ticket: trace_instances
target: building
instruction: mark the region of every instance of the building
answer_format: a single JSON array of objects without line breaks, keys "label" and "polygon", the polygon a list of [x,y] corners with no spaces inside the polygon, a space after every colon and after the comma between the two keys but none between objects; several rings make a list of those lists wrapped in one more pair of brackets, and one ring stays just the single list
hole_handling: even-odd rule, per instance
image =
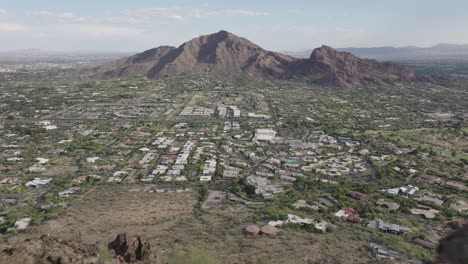
[{"label": "building", "polygon": [[440,211],[431,208],[427,208],[425,207],[423,208],[416,208],[410,209],[411,214],[416,215],[421,215],[428,219],[432,219],[436,217],[436,216]]},{"label": "building", "polygon": [[370,228],[376,229],[382,232],[386,233],[390,233],[399,235],[406,234],[412,231],[411,230],[411,229],[405,226],[401,226],[396,224],[392,224],[386,223],[381,219],[373,219],[367,226]]},{"label": "building", "polygon": [[431,241],[420,239],[414,239],[413,242],[415,244],[430,250],[432,250],[436,249],[437,245],[437,244]]},{"label": "building", "polygon": [[402,260],[406,261],[407,257],[397,251],[391,250],[383,246],[376,244],[373,243],[369,245],[372,252],[372,255],[378,260],[383,260],[387,259],[390,260]]},{"label": "building", "polygon": [[272,196],[283,191],[283,188],[274,184],[269,180],[265,178],[254,176],[251,176],[247,177],[247,182],[255,187],[255,190],[256,194],[260,194],[265,198],[273,197]]},{"label": "building", "polygon": [[211,181],[212,177],[213,176],[201,176],[200,178],[200,182],[207,182]]},{"label": "building", "polygon": [[39,178],[35,178],[35,179],[31,181],[26,183],[25,186],[32,187],[38,187],[43,186],[47,184],[52,181],[52,178],[43,179]]},{"label": "building", "polygon": [[238,168],[232,167],[230,166],[226,166],[224,171],[223,174],[223,179],[233,179],[238,177],[240,173],[240,169]]},{"label": "building", "polygon": [[388,208],[388,209],[392,211],[393,210],[398,210],[400,206],[398,203],[394,202],[386,201],[383,199],[378,199],[376,203],[376,205],[384,206]]},{"label": "building", "polygon": [[0,183],[1,184],[18,184],[20,183],[20,179],[16,177],[10,177],[3,179]]},{"label": "building", "polygon": [[201,107],[194,107],[196,108],[190,107],[186,107],[178,114],[181,116],[204,116],[206,117],[211,116],[214,114],[214,110],[212,109]]},{"label": "building", "polygon": [[344,208],[335,213],[335,215],[336,217],[344,221],[359,223],[361,220],[359,216],[356,213],[355,209],[351,208]]},{"label": "building", "polygon": [[254,139],[253,137],[253,141],[270,141],[274,140],[275,137],[277,132],[271,129],[256,129]]},{"label": "building", "polygon": [[22,219],[21,219],[15,222],[15,228],[18,230],[22,230],[26,229],[29,224],[30,224],[31,220],[31,218],[24,218]]},{"label": "building", "polygon": [[235,118],[240,117],[240,110],[235,106],[228,106],[227,109],[227,117]]},{"label": "building", "polygon": [[447,182],[443,183],[443,186],[450,189],[460,191],[466,190],[466,186],[464,184],[456,182],[450,181],[445,181]]},{"label": "building", "polygon": [[218,109],[218,116],[221,117],[226,117],[227,113],[227,108],[224,106],[219,106]]},{"label": "building", "polygon": [[248,117],[251,118],[267,119],[270,119],[271,117],[267,115],[261,114],[252,113],[248,113]]},{"label": "building", "polygon": [[468,210],[468,203],[466,201],[460,200],[453,203],[451,204],[449,208],[455,210],[459,212],[463,212]]},{"label": "building", "polygon": [[426,195],[422,195],[419,199],[421,201],[433,203],[440,206],[441,205],[443,204],[443,200],[439,199],[436,197],[434,197]]},{"label": "building", "polygon": [[203,171],[203,176],[214,176],[216,171],[217,161],[213,159],[209,160],[206,160]]},{"label": "building", "polygon": [[347,194],[350,197],[354,199],[358,200],[362,202],[367,201],[377,195],[375,194],[365,194],[360,192],[354,191],[348,191]]},{"label": "building", "polygon": [[59,192],[59,196],[65,197],[69,197],[70,195],[74,194],[79,191],[82,190],[78,187],[73,187],[69,189],[61,192]]},{"label": "building", "polygon": [[310,205],[306,202],[308,201],[303,200],[299,200],[297,201],[293,204],[291,205],[296,209],[307,208],[315,210],[319,210],[319,207],[316,205]]},{"label": "building", "polygon": [[419,189],[418,187],[410,185],[409,185],[401,187],[390,189],[383,190],[383,192],[394,195],[401,195],[405,197],[410,197],[416,193]]},{"label": "building", "polygon": [[326,221],[322,220],[322,221],[315,223],[314,228],[322,232],[326,232],[328,228],[332,227],[332,224]]}]

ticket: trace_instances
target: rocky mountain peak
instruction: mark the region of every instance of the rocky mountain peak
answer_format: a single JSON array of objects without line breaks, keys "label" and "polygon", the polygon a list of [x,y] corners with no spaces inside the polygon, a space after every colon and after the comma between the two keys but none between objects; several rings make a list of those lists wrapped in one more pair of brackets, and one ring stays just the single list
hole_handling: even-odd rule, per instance
[{"label": "rocky mountain peak", "polygon": [[139,75],[154,79],[170,75],[207,73],[216,74],[236,74],[242,72],[256,78],[288,79],[297,76],[311,79],[320,84],[343,87],[351,87],[359,85],[372,83],[381,85],[400,81],[411,80],[415,78],[413,71],[407,67],[391,63],[384,63],[372,60],[356,57],[350,53],[337,51],[331,47],[325,45],[312,51],[309,59],[298,59],[282,54],[266,50],[246,39],[224,30],[212,34],[200,36],[182,44],[178,48],[165,46],[149,50],[142,53],[101,66],[96,69],[98,73],[107,77],[122,77]]},{"label": "rocky mountain peak", "polygon": [[316,60],[321,59],[325,57],[335,57],[338,52],[338,51],[329,46],[325,45],[322,45],[322,46],[313,50],[310,56],[310,59]]}]

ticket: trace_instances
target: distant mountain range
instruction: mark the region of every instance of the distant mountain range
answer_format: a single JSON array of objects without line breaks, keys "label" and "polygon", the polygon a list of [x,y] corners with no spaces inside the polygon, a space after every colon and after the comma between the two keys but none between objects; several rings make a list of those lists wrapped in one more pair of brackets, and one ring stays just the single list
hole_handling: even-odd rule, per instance
[{"label": "distant mountain range", "polygon": [[389,62],[382,63],[374,60],[358,58],[347,52],[340,52],[328,46],[323,46],[314,50],[306,60],[279,53],[265,50],[248,40],[223,30],[216,33],[198,37],[184,43],[178,47],[162,46],[94,68],[96,74],[111,78],[115,77],[144,76],[155,79],[170,75],[207,73],[214,74],[231,74],[244,73],[256,78],[290,79],[296,77],[306,78],[323,85],[338,86],[347,88],[370,83],[383,85],[399,81],[416,79],[413,71],[407,67]]},{"label": "distant mountain range", "polygon": [[[468,60],[468,44],[463,45],[451,44],[440,44],[430,47],[416,47],[412,46],[402,47],[376,47],[354,48],[353,47],[347,48],[340,48],[336,50],[352,53],[355,56],[380,60],[440,60]],[[294,57],[305,58],[309,56],[311,50],[306,50],[302,51],[294,51],[284,52],[284,53]]]}]

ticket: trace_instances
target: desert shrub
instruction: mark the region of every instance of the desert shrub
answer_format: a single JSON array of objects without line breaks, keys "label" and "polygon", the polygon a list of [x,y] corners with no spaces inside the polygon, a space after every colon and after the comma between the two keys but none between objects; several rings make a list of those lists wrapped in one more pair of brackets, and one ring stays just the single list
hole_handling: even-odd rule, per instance
[{"label": "desert shrub", "polygon": [[113,259],[113,255],[111,251],[105,246],[100,246],[98,252],[99,256],[99,260],[103,262],[111,261]]}]

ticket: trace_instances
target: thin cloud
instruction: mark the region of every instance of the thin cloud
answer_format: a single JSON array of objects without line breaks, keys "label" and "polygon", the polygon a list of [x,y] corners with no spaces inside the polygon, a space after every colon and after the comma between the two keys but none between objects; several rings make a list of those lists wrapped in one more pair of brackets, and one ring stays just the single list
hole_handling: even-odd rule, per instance
[{"label": "thin cloud", "polygon": [[203,14],[207,18],[229,17],[234,17],[245,16],[250,17],[267,16],[271,15],[270,13],[266,12],[262,12],[247,10],[234,10],[228,9],[230,10],[210,11]]},{"label": "thin cloud", "polygon": [[91,37],[114,37],[123,38],[134,37],[142,34],[145,32],[143,29],[128,27],[109,26],[105,25],[97,24],[69,24],[67,25],[63,25],[58,27],[59,31],[67,33],[67,32],[71,32],[75,35]]},{"label": "thin cloud", "polygon": [[291,27],[278,27],[272,28],[273,31],[294,33],[303,35],[304,36],[311,36],[315,37],[322,36],[334,36],[338,38],[344,39],[356,37],[356,38],[360,38],[369,34],[365,29],[359,28],[350,28],[337,26],[335,27],[327,27],[305,26],[293,26]]},{"label": "thin cloud", "polygon": [[8,12],[4,9],[0,8],[0,17],[7,16],[8,14]]},{"label": "thin cloud", "polygon": [[187,8],[183,7],[161,8],[152,8],[129,9],[114,13],[109,13],[99,17],[94,16],[84,17],[77,15],[72,12],[54,12],[47,10],[31,11],[27,12],[27,15],[55,22],[71,24],[79,24],[120,25],[126,25],[149,24],[154,23],[154,20],[159,19],[173,21],[196,19],[213,19],[220,18],[243,17],[250,17],[269,16],[271,13],[259,11],[238,9],[230,9],[210,10],[202,8]]},{"label": "thin cloud", "polygon": [[280,35],[285,37],[285,41],[281,39],[277,41],[282,43],[283,46],[290,46],[290,49],[310,49],[324,44],[329,45],[334,47],[355,46],[361,43],[370,41],[375,37],[372,32],[365,29],[356,27],[357,28],[342,26],[331,26],[299,25],[301,26],[276,26],[265,30],[274,33],[274,36]]},{"label": "thin cloud", "polygon": [[38,11],[35,11],[28,13],[33,16],[37,16],[49,18],[75,18],[75,15],[71,12],[53,12],[46,10],[42,10]]},{"label": "thin cloud", "polygon": [[84,17],[82,17],[78,16],[71,12],[53,12],[46,10],[39,10],[41,11],[36,11],[28,12],[28,15],[43,18],[48,19],[65,22],[85,22],[88,20]]},{"label": "thin cloud", "polygon": [[15,32],[26,31],[28,28],[24,26],[19,24],[5,23],[0,23],[0,32]]},{"label": "thin cloud", "polygon": [[145,20],[152,18],[162,18],[178,20],[185,19],[204,19],[215,18],[238,17],[247,17],[268,16],[271,14],[267,12],[262,12],[250,10],[235,9],[213,10],[209,10],[197,8],[185,8],[175,7],[173,8],[148,8],[129,10],[125,10],[122,15],[133,17],[137,17],[141,18]]}]

